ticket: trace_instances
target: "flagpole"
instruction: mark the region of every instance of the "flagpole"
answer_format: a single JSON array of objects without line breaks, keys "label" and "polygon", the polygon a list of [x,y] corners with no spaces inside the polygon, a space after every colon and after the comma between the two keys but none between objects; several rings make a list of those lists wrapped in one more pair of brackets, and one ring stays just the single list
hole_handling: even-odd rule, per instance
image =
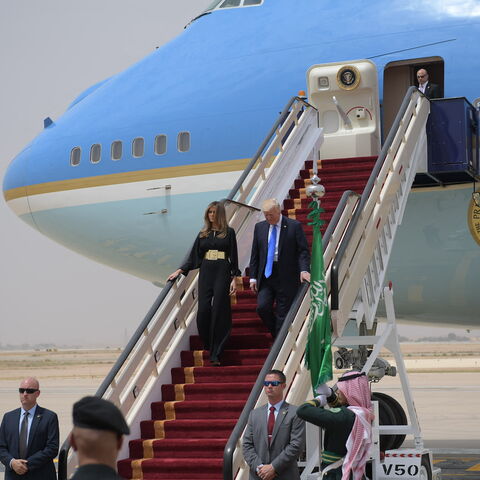
[{"label": "flagpole", "polygon": [[324,269],[323,248],[320,228],[325,222],[320,218],[320,214],[325,211],[321,208],[321,200],[325,194],[325,190],[318,175],[317,155],[314,151],[313,172],[311,183],[306,189],[306,195],[313,199],[309,206],[312,210],[307,217],[312,221],[308,224],[313,226],[313,237],[310,294],[311,303],[310,307],[309,330],[305,354],[305,364],[310,373],[313,393],[317,396],[317,388],[322,384],[333,379],[331,343],[331,323]]}]

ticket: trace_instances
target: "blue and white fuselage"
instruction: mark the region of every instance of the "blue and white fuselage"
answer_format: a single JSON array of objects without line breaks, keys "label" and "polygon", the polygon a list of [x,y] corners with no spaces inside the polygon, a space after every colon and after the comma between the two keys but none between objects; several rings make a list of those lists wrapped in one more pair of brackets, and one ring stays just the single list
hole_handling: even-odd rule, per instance
[{"label": "blue and white fuselage", "polygon": [[[435,57],[443,60],[445,97],[464,96],[472,102],[480,92],[475,72],[480,71],[480,56],[474,52],[480,36],[480,7],[478,2],[434,1],[372,1],[264,0],[255,5],[224,9],[219,1],[214,10],[192,22],[180,36],[126,70],[88,89],[73,102],[65,114],[44,129],[12,162],[3,181],[4,196],[15,213],[40,232],[71,249],[97,261],[159,284],[176,268],[192,242],[207,203],[226,196],[289,98],[305,88],[305,74],[310,65],[359,58],[371,58],[378,68],[381,95],[385,67],[392,62]],[[480,267],[479,248],[467,230],[466,212],[471,192],[471,186],[449,190],[420,191],[411,196],[391,261],[391,272],[398,291],[399,314],[422,316],[424,312],[443,320],[474,323],[480,303],[474,291],[476,273]]]}]

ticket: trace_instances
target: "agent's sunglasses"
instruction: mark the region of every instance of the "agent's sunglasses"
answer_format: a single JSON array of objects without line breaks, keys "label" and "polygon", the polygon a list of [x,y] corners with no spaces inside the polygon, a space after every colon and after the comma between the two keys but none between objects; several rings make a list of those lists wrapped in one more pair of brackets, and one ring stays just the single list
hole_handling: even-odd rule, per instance
[{"label": "agent's sunglasses", "polygon": [[264,385],[265,387],[272,386],[276,387],[282,384],[284,382],[278,381],[264,381]]},{"label": "agent's sunglasses", "polygon": [[25,393],[30,394],[32,394],[38,391],[38,389],[28,388],[19,388],[19,393],[21,394]]}]

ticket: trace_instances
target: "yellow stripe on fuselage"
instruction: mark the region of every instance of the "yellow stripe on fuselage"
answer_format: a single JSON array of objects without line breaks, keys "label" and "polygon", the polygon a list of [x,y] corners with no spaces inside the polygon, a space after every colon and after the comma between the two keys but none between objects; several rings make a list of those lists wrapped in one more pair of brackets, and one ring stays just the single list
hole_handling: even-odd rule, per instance
[{"label": "yellow stripe on fuselage", "polygon": [[93,187],[113,185],[166,178],[172,178],[199,175],[209,175],[207,174],[244,170],[251,158],[240,159],[217,162],[195,164],[136,171],[130,172],[126,172],[73,179],[42,183],[10,189],[4,192],[4,196],[6,201],[33,195],[64,191]]}]

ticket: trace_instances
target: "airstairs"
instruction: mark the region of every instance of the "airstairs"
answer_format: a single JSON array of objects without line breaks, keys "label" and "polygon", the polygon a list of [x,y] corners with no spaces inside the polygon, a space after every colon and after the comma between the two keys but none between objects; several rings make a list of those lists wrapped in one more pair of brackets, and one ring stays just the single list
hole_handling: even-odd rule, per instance
[{"label": "airstairs", "polygon": [[[196,332],[195,321],[198,272],[194,271],[175,283],[166,286],[96,394],[117,403],[131,426],[130,440],[120,453],[119,471],[122,476],[133,479],[219,479],[248,478],[248,471],[241,455],[241,439],[250,409],[265,402],[262,392],[264,373],[273,367],[285,371],[288,383],[287,400],[294,404],[303,403],[310,393],[310,378],[302,363],[308,331],[309,294],[307,285],[302,286],[274,344],[255,314],[255,299],[248,290],[248,278],[242,278],[233,305],[233,332],[221,367],[210,367]],[[330,288],[335,342],[343,347],[342,336],[372,329],[385,281],[385,274],[397,227],[401,220],[418,162],[426,155],[425,125],[430,103],[414,88],[406,96],[391,132],[379,157],[324,159],[320,157],[323,133],[319,126],[317,110],[301,98],[295,97],[289,102],[225,202],[230,225],[236,230],[241,270],[248,266],[254,224],[262,218],[258,209],[264,199],[274,197],[284,200],[284,213],[305,223],[309,200],[304,195],[315,162],[327,193],[322,201],[327,222],[323,231],[324,255],[327,284]],[[76,458],[66,441],[61,450],[59,464],[59,479],[67,478],[75,468]],[[311,447],[307,452],[304,479],[318,464],[318,451]],[[304,224],[307,236],[311,243],[311,228]],[[353,357],[344,355],[341,359],[346,365]]]},{"label": "airstairs", "polygon": [[[362,369],[367,359],[367,346],[375,342],[386,342],[370,334],[363,343],[359,339],[359,333],[368,334],[374,325],[375,314],[379,302],[382,297],[386,270],[396,231],[402,217],[418,164],[426,158],[426,141],[425,126],[429,111],[429,103],[414,87],[408,91],[393,127],[374,166],[361,196],[351,191],[344,192],[323,237],[326,280],[331,299],[332,321],[334,332],[333,346],[343,347],[357,345],[348,358],[342,357],[342,367],[354,366]],[[224,479],[237,478],[248,478],[248,471],[243,462],[240,449],[241,434],[246,424],[248,412],[266,401],[261,392],[262,374],[270,368],[278,368],[285,372],[289,385],[287,400],[293,404],[302,404],[311,392],[309,373],[303,365],[303,355],[308,334],[309,295],[300,292],[273,347],[225,450],[224,467]],[[381,434],[388,435],[396,449],[406,433],[420,435],[414,409],[409,411],[411,425],[385,428],[379,427]],[[370,354],[368,367],[374,368],[380,378],[389,368],[377,357],[380,349],[376,349],[374,354]],[[307,478],[319,461],[318,452],[312,453],[307,447],[307,459],[301,478]],[[306,442],[311,446],[318,445],[318,438],[309,437]],[[317,172],[323,183],[322,168]]]}]

